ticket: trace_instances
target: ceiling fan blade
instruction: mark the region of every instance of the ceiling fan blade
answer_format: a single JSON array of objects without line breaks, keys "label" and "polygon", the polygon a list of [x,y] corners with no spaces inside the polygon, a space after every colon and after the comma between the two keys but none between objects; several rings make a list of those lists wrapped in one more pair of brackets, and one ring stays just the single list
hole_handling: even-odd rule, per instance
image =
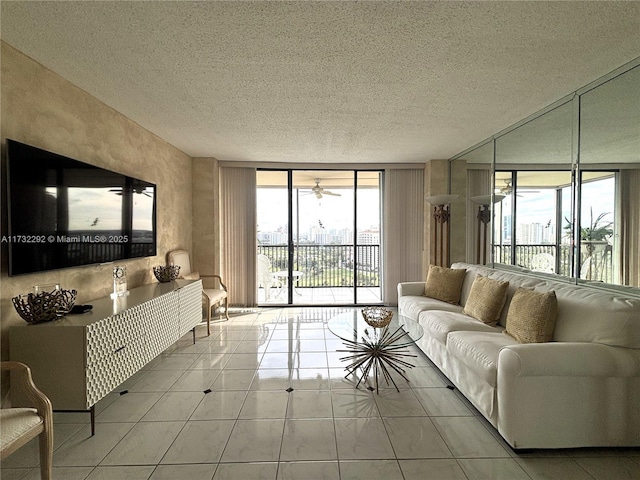
[{"label": "ceiling fan blade", "polygon": [[325,195],[336,196],[341,196],[341,194],[337,193],[335,193],[325,190],[324,189],[322,193]]}]

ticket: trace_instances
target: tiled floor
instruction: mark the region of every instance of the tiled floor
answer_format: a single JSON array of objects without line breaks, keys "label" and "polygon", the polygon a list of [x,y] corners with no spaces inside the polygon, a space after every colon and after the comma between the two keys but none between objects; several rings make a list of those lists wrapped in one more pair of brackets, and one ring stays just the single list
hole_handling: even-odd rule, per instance
[{"label": "tiled floor", "polygon": [[[54,478],[67,480],[184,479],[190,480],[255,479],[508,479],[640,479],[640,449],[589,449],[529,452],[518,456],[457,392],[447,389],[445,380],[423,355],[417,358],[417,366],[410,371],[410,385],[401,380],[401,392],[383,387],[378,395],[344,378],[343,365],[335,349],[344,347],[326,328],[326,319],[342,310],[335,308],[277,308],[235,313],[229,322],[217,324],[209,338],[199,326],[197,343],[192,345],[190,333],[98,404],[97,433],[91,438],[87,414],[55,413]],[[37,444],[33,442],[2,462],[1,480],[39,479]]]}]

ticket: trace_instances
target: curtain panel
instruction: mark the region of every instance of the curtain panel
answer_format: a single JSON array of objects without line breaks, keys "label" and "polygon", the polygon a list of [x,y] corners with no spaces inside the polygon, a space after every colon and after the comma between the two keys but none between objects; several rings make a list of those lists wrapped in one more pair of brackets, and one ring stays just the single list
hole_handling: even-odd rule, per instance
[{"label": "curtain panel", "polygon": [[220,167],[220,224],[221,246],[221,273],[227,284],[229,295],[229,304],[234,306],[251,307],[256,305],[256,241],[257,231],[256,208],[256,170],[252,168]]},{"label": "curtain panel", "polygon": [[385,305],[397,305],[397,284],[401,282],[424,280],[422,263],[424,244],[424,223],[423,219],[425,202],[424,197],[424,169],[387,169],[385,173],[384,190],[384,200],[383,255],[384,259],[382,276],[383,284],[383,301]]},{"label": "curtain panel", "polygon": [[618,256],[620,283],[624,285],[639,287],[640,283],[640,170],[636,169],[620,170],[620,185],[616,220],[620,226],[619,231],[619,244],[614,247],[619,252]]}]

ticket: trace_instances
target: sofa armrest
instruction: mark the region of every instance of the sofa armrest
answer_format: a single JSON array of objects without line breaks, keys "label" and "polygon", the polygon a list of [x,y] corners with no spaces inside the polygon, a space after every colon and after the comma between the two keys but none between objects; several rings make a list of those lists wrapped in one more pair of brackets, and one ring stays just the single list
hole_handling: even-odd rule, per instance
[{"label": "sofa armrest", "polygon": [[635,403],[640,396],[640,350],[609,346],[595,343],[551,342],[538,344],[521,344],[505,347],[499,352],[497,379],[497,430],[513,448],[559,448],[597,446],[619,446],[640,444],[640,420]]},{"label": "sofa armrest", "polygon": [[541,343],[512,345],[504,348],[500,351],[498,362],[498,368],[505,377],[526,376],[588,376],[627,377],[640,375],[640,350],[609,346],[604,344],[575,342],[549,342]]},{"label": "sofa armrest", "polygon": [[405,282],[401,283],[398,283],[397,288],[398,294],[398,298],[405,296],[420,296],[424,294],[425,286],[425,282]]}]

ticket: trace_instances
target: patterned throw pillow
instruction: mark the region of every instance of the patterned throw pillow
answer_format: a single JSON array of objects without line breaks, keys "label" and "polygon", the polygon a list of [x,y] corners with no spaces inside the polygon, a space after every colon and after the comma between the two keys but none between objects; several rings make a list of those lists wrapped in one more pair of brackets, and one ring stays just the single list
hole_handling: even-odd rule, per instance
[{"label": "patterned throw pillow", "polygon": [[463,313],[491,326],[496,326],[499,320],[501,311],[505,303],[508,284],[508,282],[495,280],[479,275],[478,275],[472,285],[470,293],[464,308]]},{"label": "patterned throw pillow", "polygon": [[429,270],[425,287],[424,295],[432,298],[456,305],[459,304],[462,286],[466,273],[466,269],[453,269],[431,265]]},{"label": "patterned throw pillow", "polygon": [[507,315],[505,332],[521,343],[540,343],[552,341],[557,314],[557,299],[554,291],[538,292],[518,287],[512,298]]}]

